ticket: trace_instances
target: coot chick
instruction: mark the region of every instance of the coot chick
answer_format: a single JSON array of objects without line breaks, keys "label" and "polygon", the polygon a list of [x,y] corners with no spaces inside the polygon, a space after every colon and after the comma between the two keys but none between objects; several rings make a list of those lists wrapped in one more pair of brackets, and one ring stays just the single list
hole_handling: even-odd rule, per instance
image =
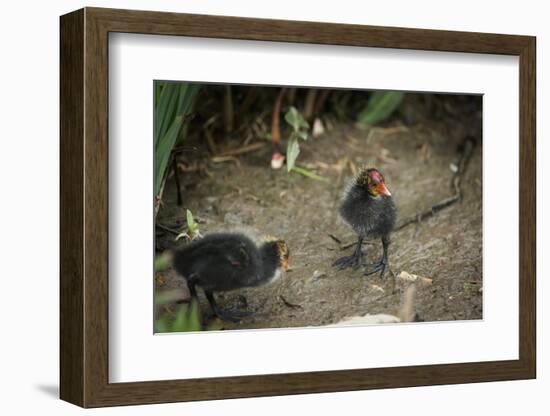
[{"label": "coot chick", "polygon": [[186,278],[192,299],[197,297],[196,286],[201,287],[204,291],[207,299],[214,314],[224,320],[236,322],[252,313],[246,312],[222,310],[217,304],[213,293],[263,285],[278,279],[282,273],[288,269],[289,249],[284,241],[273,238],[266,239],[259,246],[247,236],[240,233],[213,233],[207,235],[203,238],[176,250],[173,255],[173,266],[180,275]]},{"label": "coot chick", "polygon": [[362,263],[364,255],[362,248],[363,240],[373,238],[381,238],[383,246],[383,255],[381,260],[371,266],[370,270],[365,271],[366,276],[380,271],[381,279],[389,267],[388,256],[388,248],[390,241],[390,234],[395,224],[396,216],[396,208],[390,192],[386,186],[384,176],[375,168],[363,168],[352,182],[346,193],[340,209],[340,214],[344,221],[351,226],[358,236],[358,240],[355,252],[352,256],[342,257],[332,265],[341,270],[349,267],[358,268]]}]

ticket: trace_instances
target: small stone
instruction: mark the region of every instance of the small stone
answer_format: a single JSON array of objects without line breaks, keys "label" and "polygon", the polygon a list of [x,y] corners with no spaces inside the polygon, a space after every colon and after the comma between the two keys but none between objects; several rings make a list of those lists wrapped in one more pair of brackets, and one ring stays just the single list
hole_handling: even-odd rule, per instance
[{"label": "small stone", "polygon": [[326,272],[317,270],[315,270],[312,277],[313,280],[317,280],[319,279],[327,276]]},{"label": "small stone", "polygon": [[322,119],[316,118],[314,121],[312,131],[312,136],[314,137],[318,137],[322,135],[325,131],[325,129],[321,120]]}]

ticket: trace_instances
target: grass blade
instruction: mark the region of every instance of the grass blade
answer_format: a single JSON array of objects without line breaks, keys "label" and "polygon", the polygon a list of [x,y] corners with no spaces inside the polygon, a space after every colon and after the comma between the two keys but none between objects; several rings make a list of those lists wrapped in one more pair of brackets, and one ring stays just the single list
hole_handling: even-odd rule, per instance
[{"label": "grass blade", "polygon": [[158,148],[156,149],[155,156],[155,167],[156,171],[155,178],[155,195],[158,195],[164,174],[166,170],[172,149],[173,148],[180,130],[183,118],[182,116],[178,116],[174,121],[166,133],[159,142]]},{"label": "grass blade", "polygon": [[186,118],[191,111],[197,94],[200,89],[200,85],[185,83],[169,83],[165,82],[161,83],[160,92],[156,105],[155,114],[155,195],[158,195],[160,188],[170,157],[171,152],[181,132],[186,133],[185,127],[182,131],[182,127],[186,126]]},{"label": "grass blade", "polygon": [[287,155],[286,153],[287,161],[287,171],[290,172],[294,168],[295,162],[300,152],[299,144],[298,143],[298,139],[296,135],[292,134],[288,142],[287,147]]},{"label": "grass blade", "polygon": [[374,91],[370,97],[366,108],[358,115],[358,123],[363,126],[374,125],[383,121],[390,117],[391,115],[400,104],[404,96],[404,92],[390,91]]},{"label": "grass blade", "polygon": [[292,171],[312,179],[321,181],[325,182],[329,182],[329,179],[304,168],[297,166],[292,167]]}]

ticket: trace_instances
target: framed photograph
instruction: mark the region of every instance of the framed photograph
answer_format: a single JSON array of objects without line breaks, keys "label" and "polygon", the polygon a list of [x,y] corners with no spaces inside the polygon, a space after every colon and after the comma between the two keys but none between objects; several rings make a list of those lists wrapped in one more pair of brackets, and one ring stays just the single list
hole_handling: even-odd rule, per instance
[{"label": "framed photograph", "polygon": [[61,264],[60,345],[61,399],[85,407],[93,407],[524,379],[536,378],[535,287],[536,210],[535,87],[535,37],[91,8],[61,16]]}]

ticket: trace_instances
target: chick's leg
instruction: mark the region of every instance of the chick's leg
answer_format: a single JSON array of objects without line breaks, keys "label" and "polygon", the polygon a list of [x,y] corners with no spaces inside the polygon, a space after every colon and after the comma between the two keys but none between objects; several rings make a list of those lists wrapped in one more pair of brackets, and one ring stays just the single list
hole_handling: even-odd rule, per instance
[{"label": "chick's leg", "polygon": [[385,273],[389,268],[388,249],[390,242],[389,236],[386,235],[382,237],[383,250],[383,254],[382,259],[378,262],[370,265],[368,270],[363,274],[366,276],[379,272],[380,272],[380,278],[383,279]]},{"label": "chick's leg", "polygon": [[223,310],[218,306],[214,296],[212,292],[205,290],[205,294],[207,299],[214,314],[221,319],[226,321],[233,322],[239,322],[243,318],[252,315],[253,313],[248,311],[228,310]]},{"label": "chick's leg", "polygon": [[196,288],[196,283],[192,275],[191,277],[187,278],[187,284],[189,292],[189,298],[179,299],[181,300],[176,301],[176,303],[181,304],[191,303],[194,301],[198,302],[198,298]]},{"label": "chick's leg", "polygon": [[363,261],[364,254],[362,250],[363,237],[359,236],[355,251],[353,255],[349,256],[345,256],[337,260],[333,264],[333,266],[338,268],[338,270],[343,270],[347,268],[351,267],[355,269],[362,265]]}]

